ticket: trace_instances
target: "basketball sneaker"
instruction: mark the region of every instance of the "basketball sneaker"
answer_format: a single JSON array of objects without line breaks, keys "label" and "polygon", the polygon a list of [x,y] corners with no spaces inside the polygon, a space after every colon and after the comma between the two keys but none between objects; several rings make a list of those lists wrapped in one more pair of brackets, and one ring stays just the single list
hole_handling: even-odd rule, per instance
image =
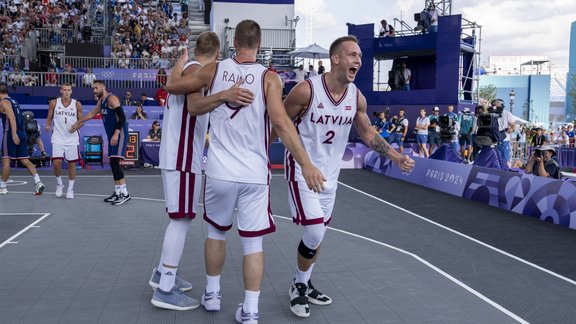
[{"label": "basketball sneaker", "polygon": [[310,312],[307,295],[306,295],[308,288],[305,283],[299,283],[293,282],[289,290],[289,295],[291,300],[290,303],[290,308],[292,312],[296,315],[300,317],[310,317]]},{"label": "basketball sneaker", "polygon": [[109,202],[110,203],[116,200],[118,196],[115,192],[112,195],[104,199],[105,202]]},{"label": "basketball sneaker", "polygon": [[9,193],[8,192],[7,188],[0,188],[0,195],[5,194]]},{"label": "basketball sneaker", "polygon": [[332,303],[332,299],[318,290],[312,285],[311,280],[309,280],[308,283],[308,287],[306,293],[309,302],[316,305],[328,305]]},{"label": "basketball sneaker", "polygon": [[57,185],[56,187],[55,196],[58,197],[62,197],[63,195],[63,190],[64,186],[62,185]]},{"label": "basketball sneaker", "polygon": [[235,317],[235,318],[238,323],[249,324],[257,324],[258,322],[259,314],[257,313],[245,313],[243,309],[243,304],[239,304],[239,307],[236,312]]},{"label": "basketball sneaker", "polygon": [[165,309],[174,310],[189,310],[197,308],[200,304],[197,300],[190,297],[185,294],[174,286],[170,292],[166,292],[160,289],[156,289],[151,300],[151,302],[154,306]]},{"label": "basketball sneaker", "polygon": [[117,199],[111,202],[112,204],[116,206],[121,205],[130,200],[131,198],[129,194],[125,195],[121,193],[118,197],[117,195]]},{"label": "basketball sneaker", "polygon": [[211,293],[206,292],[202,295],[201,300],[201,305],[208,311],[220,311],[221,307],[221,295],[220,291],[216,292],[209,292]]},{"label": "basketball sneaker", "polygon": [[68,190],[66,194],[66,198],[69,199],[74,199],[74,194],[73,190]]},{"label": "basketball sneaker", "polygon": [[35,186],[35,190],[34,194],[37,195],[41,195],[43,192],[45,188],[45,187],[42,182],[37,182]]},{"label": "basketball sneaker", "polygon": [[[179,273],[177,271],[175,279],[175,287],[184,292],[187,291],[191,290],[193,287],[192,283],[189,282],[184,280],[180,277]],[[159,286],[161,275],[160,271],[157,270],[157,268],[154,268],[152,274],[152,275],[149,281],[149,285],[154,289],[157,289]]]}]

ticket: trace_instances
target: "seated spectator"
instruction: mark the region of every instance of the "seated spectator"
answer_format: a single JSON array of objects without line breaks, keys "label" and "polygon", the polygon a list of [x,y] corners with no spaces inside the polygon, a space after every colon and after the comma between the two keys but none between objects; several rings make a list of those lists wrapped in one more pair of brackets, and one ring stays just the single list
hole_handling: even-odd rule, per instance
[{"label": "seated spectator", "polygon": [[48,71],[45,76],[45,85],[48,86],[57,86],[58,84],[58,76],[56,73],[54,68],[50,67]]},{"label": "seated spectator", "polygon": [[22,79],[24,75],[23,71],[20,70],[20,67],[17,63],[14,67],[14,70],[9,74],[8,79],[8,84],[16,86],[17,85],[23,85],[23,83]]},{"label": "seated spectator", "polygon": [[165,85],[163,85],[157,90],[156,94],[155,99],[158,103],[161,106],[165,106],[168,94],[168,93],[165,89]]},{"label": "seated spectator", "polygon": [[381,26],[379,32],[379,37],[393,37],[395,33],[394,28],[386,22],[388,21],[384,20],[385,19],[381,20]]},{"label": "seated spectator", "polygon": [[71,85],[71,86],[75,86],[76,84],[76,74],[69,63],[66,63],[65,65],[64,72],[63,70],[60,77],[60,81],[63,83],[67,83]]},{"label": "seated spectator", "polygon": [[92,87],[93,86],[93,82],[96,80],[96,77],[91,68],[87,68],[86,72],[83,76],[82,78],[82,82],[84,86]]},{"label": "seated spectator", "polygon": [[536,176],[540,176],[550,178],[559,179],[563,178],[560,169],[560,165],[553,158],[556,154],[554,147],[547,145],[542,145],[544,146],[535,149],[533,154],[530,158],[526,166],[525,172],[528,174],[532,174]]},{"label": "seated spectator", "polygon": [[130,106],[134,105],[134,102],[132,100],[132,96],[130,91],[127,91],[122,101],[122,105],[125,106]]},{"label": "seated spectator", "polygon": [[392,125],[390,121],[387,120],[388,115],[384,112],[378,112],[377,118],[374,122],[374,128],[380,135],[382,137],[390,143],[391,140],[389,130],[390,130]]},{"label": "seated spectator", "polygon": [[144,120],[148,119],[148,117],[146,113],[144,111],[141,104],[139,103],[137,103],[135,112],[131,115],[130,119],[137,120]]},{"label": "seated spectator", "polygon": [[159,121],[155,120],[152,124],[152,128],[150,129],[146,138],[145,137],[146,140],[155,141],[161,141],[161,130]]},{"label": "seated spectator", "polygon": [[140,101],[137,102],[136,105],[139,105],[143,107],[146,106],[152,105],[152,103],[150,99],[148,99],[148,97],[144,92],[143,94],[142,92]]}]

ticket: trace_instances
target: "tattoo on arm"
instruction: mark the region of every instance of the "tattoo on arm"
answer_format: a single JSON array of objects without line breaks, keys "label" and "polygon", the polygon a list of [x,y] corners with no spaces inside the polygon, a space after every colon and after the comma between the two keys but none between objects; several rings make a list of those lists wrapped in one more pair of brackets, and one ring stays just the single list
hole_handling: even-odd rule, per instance
[{"label": "tattoo on arm", "polygon": [[375,134],[374,138],[373,138],[371,143],[372,149],[381,155],[388,157],[388,155],[390,150],[390,146],[379,134]]}]

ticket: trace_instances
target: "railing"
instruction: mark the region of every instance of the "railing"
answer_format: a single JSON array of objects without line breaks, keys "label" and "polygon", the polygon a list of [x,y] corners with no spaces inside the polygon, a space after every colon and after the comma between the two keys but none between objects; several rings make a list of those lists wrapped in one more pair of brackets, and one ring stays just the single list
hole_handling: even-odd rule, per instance
[{"label": "railing", "polygon": [[148,69],[171,68],[176,62],[178,58],[168,59],[138,58],[121,59],[119,58],[107,58],[89,57],[65,56],[63,60],[65,64],[71,64],[72,67],[77,68],[115,68],[138,69]]},{"label": "railing", "polygon": [[[39,72],[21,72],[16,74],[12,73],[8,76],[7,84],[10,86],[52,86],[57,87],[65,83],[69,83],[74,87],[91,87],[91,85],[83,81],[84,73],[73,73],[69,74],[65,73]],[[155,89],[161,87],[157,80],[157,73],[142,73],[138,72],[121,74],[107,72],[96,73],[95,79],[100,80],[104,80],[108,88],[148,88]]]}]

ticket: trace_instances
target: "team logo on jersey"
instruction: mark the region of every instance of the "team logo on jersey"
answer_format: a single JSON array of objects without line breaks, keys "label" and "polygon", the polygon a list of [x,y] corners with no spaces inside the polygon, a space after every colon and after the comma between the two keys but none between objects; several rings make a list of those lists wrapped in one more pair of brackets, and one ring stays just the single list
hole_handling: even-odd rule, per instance
[{"label": "team logo on jersey", "polygon": [[322,109],[324,108],[323,103],[320,103],[317,107],[317,108]]}]

